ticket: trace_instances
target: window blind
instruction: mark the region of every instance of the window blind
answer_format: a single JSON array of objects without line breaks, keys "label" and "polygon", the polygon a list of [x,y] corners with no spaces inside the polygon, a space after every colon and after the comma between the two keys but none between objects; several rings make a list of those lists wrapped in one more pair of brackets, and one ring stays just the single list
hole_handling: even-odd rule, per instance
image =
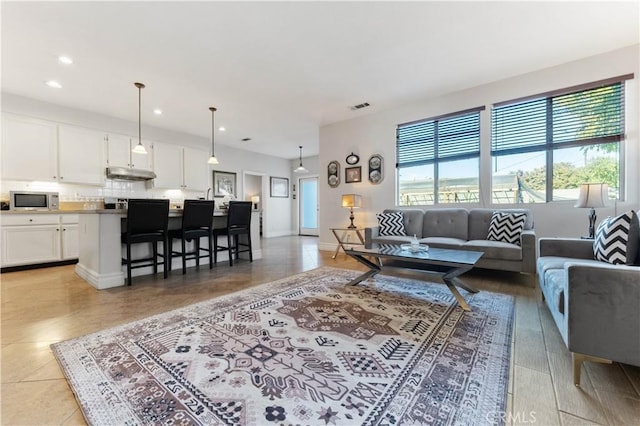
[{"label": "window blind", "polygon": [[398,167],[407,167],[423,165],[432,163],[439,159],[455,160],[479,156],[480,144],[480,114],[479,109],[472,112],[467,112],[457,116],[448,116],[436,119],[431,119],[399,125],[397,129],[397,140],[396,144]]},{"label": "window blind", "polygon": [[537,99],[494,107],[492,111],[492,155],[502,155],[543,150],[550,144],[581,145],[619,141],[624,137],[624,84],[619,82],[614,84],[561,95]]}]

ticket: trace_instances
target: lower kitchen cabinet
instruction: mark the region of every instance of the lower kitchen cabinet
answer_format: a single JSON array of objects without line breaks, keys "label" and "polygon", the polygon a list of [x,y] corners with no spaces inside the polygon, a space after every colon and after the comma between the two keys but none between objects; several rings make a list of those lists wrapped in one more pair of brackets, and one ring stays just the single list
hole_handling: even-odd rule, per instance
[{"label": "lower kitchen cabinet", "polygon": [[78,258],[78,215],[40,214],[17,214],[3,216],[1,233],[2,239],[1,267],[18,266],[54,262]]}]

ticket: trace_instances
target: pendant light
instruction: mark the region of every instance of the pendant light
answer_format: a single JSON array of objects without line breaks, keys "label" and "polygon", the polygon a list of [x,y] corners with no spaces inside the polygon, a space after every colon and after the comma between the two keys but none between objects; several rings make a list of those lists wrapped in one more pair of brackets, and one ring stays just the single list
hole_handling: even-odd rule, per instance
[{"label": "pendant light", "polygon": [[294,170],[295,173],[306,173],[309,171],[303,166],[302,161],[302,146],[299,146],[300,151],[300,155],[299,166],[295,169]]},{"label": "pendant light", "polygon": [[147,152],[141,141],[141,89],[146,87],[143,83],[136,82],[134,84],[138,89],[139,94],[138,99],[138,108],[139,112],[138,127],[138,139],[139,139],[138,143],[132,150],[133,153],[140,154],[147,154]]},{"label": "pendant light", "polygon": [[211,110],[212,118],[212,123],[211,144],[211,156],[208,161],[208,164],[210,164],[214,165],[219,164],[218,160],[215,156],[214,145],[214,135],[215,131],[214,120],[214,113],[217,109],[214,107],[209,107],[210,112]]}]

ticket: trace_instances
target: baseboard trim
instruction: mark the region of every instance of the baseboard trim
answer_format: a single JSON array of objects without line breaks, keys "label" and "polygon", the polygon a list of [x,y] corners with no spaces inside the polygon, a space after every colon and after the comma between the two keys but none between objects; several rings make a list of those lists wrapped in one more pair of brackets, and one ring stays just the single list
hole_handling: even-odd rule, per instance
[{"label": "baseboard trim", "polygon": [[3,267],[0,270],[1,274],[2,273],[14,272],[19,271],[37,269],[58,266],[70,265],[78,263],[78,259],[70,259],[68,260],[42,263],[25,265],[19,265],[15,266]]}]

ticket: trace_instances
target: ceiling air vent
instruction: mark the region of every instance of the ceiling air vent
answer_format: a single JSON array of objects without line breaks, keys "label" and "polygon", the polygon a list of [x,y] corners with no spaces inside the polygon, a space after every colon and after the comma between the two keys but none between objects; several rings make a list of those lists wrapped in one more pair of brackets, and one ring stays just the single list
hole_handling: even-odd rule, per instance
[{"label": "ceiling air vent", "polygon": [[243,138],[240,140],[243,142],[247,142],[252,140],[251,138],[247,137]]},{"label": "ceiling air vent", "polygon": [[350,107],[350,109],[355,111],[356,110],[362,109],[370,106],[371,105],[367,102],[366,102],[356,105]]}]

